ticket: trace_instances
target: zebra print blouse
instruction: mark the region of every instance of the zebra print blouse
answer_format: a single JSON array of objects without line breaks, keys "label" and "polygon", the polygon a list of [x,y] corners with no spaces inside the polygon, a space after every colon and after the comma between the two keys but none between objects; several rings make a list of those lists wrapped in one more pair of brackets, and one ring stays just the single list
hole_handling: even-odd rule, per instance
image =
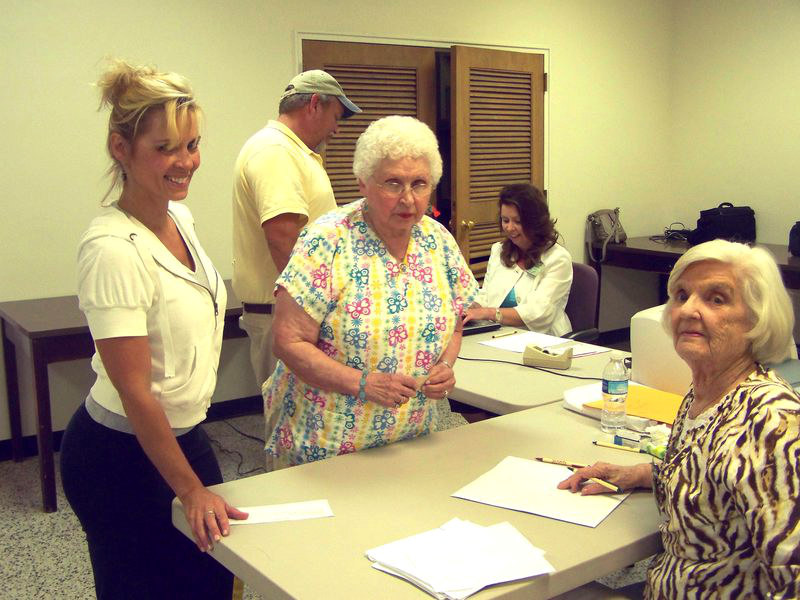
[{"label": "zebra print blouse", "polygon": [[674,425],[664,462],[654,468],[654,491],[657,504],[664,519],[660,527],[664,549],[654,560],[648,572],[646,597],[651,599],[748,598],[800,599],[800,399],[788,385],[770,370],[758,364],[752,374],[714,407],[710,419],[687,433],[683,445],[677,441],[694,396],[692,389],[685,397]]}]

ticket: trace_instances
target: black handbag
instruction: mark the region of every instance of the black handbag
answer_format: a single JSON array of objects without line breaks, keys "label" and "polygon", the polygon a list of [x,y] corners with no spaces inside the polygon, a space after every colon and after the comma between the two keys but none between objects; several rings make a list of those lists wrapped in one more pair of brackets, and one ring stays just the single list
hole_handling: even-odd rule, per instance
[{"label": "black handbag", "polygon": [[735,206],[725,201],[715,208],[701,211],[696,229],[689,233],[688,240],[690,245],[695,245],[718,238],[736,242],[751,243],[755,242],[756,236],[756,224],[754,211],[748,206]]}]

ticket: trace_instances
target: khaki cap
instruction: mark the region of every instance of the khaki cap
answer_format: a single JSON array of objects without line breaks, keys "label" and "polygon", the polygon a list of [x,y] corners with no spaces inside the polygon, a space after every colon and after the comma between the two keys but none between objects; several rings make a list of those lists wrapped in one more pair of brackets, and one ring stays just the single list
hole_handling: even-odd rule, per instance
[{"label": "khaki cap", "polygon": [[343,118],[347,118],[356,113],[362,112],[362,110],[347,98],[341,86],[334,77],[322,70],[309,70],[296,75],[289,83],[281,97],[282,100],[295,94],[312,94],[314,93],[335,96],[341,103],[344,109]]}]

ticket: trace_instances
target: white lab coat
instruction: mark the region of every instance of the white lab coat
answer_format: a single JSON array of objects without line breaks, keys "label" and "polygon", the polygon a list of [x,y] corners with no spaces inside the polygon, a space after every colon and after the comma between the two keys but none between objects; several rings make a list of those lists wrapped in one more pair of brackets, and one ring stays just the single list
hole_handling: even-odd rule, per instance
[{"label": "white lab coat", "polygon": [[500,259],[502,243],[498,242],[492,246],[486,274],[482,288],[475,302],[485,307],[498,307],[513,287],[518,304],[515,308],[529,330],[559,336],[571,331],[572,326],[564,310],[567,302],[572,282],[572,261],[569,252],[557,243],[541,255],[542,267],[535,276],[516,265],[510,268],[505,266]]}]

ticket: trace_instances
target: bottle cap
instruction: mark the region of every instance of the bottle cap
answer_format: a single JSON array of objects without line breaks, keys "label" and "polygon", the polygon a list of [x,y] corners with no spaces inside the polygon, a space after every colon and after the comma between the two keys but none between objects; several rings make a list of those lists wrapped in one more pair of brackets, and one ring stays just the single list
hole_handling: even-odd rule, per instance
[{"label": "bottle cap", "polygon": [[623,360],[626,358],[626,354],[623,352],[619,350],[613,350],[610,355],[611,360]]}]

